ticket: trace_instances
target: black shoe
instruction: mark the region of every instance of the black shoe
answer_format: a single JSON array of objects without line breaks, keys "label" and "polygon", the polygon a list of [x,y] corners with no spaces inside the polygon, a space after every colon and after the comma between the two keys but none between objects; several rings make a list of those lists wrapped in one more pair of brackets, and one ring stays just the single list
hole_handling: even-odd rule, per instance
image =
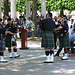
[{"label": "black shoe", "polygon": [[10,57],[8,58],[12,58],[14,57]]},{"label": "black shoe", "polygon": [[17,56],[13,57],[16,58],[20,57],[20,55],[19,55]]},{"label": "black shoe", "polygon": [[48,62],[44,61],[43,63],[53,63],[55,62],[50,62],[52,61]]}]

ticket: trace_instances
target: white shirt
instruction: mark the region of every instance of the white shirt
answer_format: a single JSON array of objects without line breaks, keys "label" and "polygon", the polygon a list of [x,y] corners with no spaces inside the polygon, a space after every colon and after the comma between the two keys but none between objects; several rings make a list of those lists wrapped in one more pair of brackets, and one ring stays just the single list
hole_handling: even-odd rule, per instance
[{"label": "white shirt", "polygon": [[[69,35],[70,37],[74,28],[74,22],[72,23],[70,22],[72,21],[68,22],[68,26],[69,28],[68,33],[69,31]],[[72,29],[71,27],[72,25]]]}]

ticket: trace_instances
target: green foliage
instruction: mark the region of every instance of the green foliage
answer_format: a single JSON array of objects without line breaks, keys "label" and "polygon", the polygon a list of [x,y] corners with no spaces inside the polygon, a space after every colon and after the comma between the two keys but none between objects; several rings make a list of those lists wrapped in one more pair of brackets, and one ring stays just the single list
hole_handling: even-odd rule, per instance
[{"label": "green foliage", "polygon": [[75,0],[48,0],[46,1],[47,9],[48,11],[48,6],[51,5],[51,10],[53,11],[57,11],[63,9],[71,10],[75,10]]},{"label": "green foliage", "polygon": [[26,12],[26,4],[25,0],[16,0],[16,11],[19,11],[21,13],[22,12]]},{"label": "green foliage", "polygon": [[39,0],[37,0],[37,10],[40,11],[41,11],[41,1]]},{"label": "green foliage", "polygon": [[1,2],[1,11],[4,12],[4,4],[5,3]]},{"label": "green foliage", "polygon": [[32,4],[33,6],[33,1],[30,1],[30,8],[32,12],[32,6],[33,8]]},{"label": "green foliage", "polygon": [[[75,10],[75,0],[46,0],[46,9],[48,10],[50,4],[51,6],[51,10],[53,11],[57,11],[63,9],[63,10],[66,9],[71,10]],[[16,0],[16,11],[22,12],[26,12],[26,1],[28,0]],[[37,0],[37,10],[40,11],[41,11],[41,0]],[[4,3],[2,1],[1,5],[1,9],[3,13],[4,11]],[[32,12],[33,0],[30,0],[30,8]],[[9,12],[10,10],[10,1],[9,3]]]}]

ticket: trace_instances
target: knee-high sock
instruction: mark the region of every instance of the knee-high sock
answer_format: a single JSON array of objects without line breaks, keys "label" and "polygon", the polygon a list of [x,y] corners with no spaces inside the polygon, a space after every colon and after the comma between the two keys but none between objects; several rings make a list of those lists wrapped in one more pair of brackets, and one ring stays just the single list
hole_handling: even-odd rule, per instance
[{"label": "knee-high sock", "polygon": [[54,54],[54,51],[52,50],[50,50],[50,55]]},{"label": "knee-high sock", "polygon": [[14,56],[18,56],[17,52],[17,48],[13,48],[14,54]]},{"label": "knee-high sock", "polygon": [[16,52],[17,52],[17,48],[13,48],[13,51]]},{"label": "knee-high sock", "polygon": [[2,50],[0,53],[0,56],[4,56],[4,54]]},{"label": "knee-high sock", "polygon": [[68,51],[68,49],[64,49],[64,53],[67,53]]},{"label": "knee-high sock", "polygon": [[4,54],[2,50],[0,53],[1,60],[5,59],[3,58]]},{"label": "knee-high sock", "polygon": [[48,50],[46,51],[45,52],[46,56],[49,56],[50,51]]},{"label": "knee-high sock", "polygon": [[8,52],[11,53],[11,48],[8,48]]},{"label": "knee-high sock", "polygon": [[46,51],[45,52],[47,59],[46,61],[49,62],[50,60],[50,56],[49,55],[50,51],[48,50]]},{"label": "knee-high sock", "polygon": [[53,64],[54,60],[54,51],[52,50],[50,50],[50,62],[52,62]]}]

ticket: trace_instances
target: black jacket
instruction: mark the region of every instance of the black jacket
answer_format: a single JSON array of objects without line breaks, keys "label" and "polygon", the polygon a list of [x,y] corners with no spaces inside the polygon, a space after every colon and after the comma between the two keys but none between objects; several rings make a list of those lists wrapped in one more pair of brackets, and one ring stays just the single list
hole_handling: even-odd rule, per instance
[{"label": "black jacket", "polygon": [[53,31],[55,27],[55,23],[52,19],[48,18],[49,19],[43,19],[40,23],[40,27],[43,32],[48,31]]},{"label": "black jacket", "polygon": [[4,26],[0,24],[0,39],[4,38],[5,36],[5,34],[6,30]]}]

